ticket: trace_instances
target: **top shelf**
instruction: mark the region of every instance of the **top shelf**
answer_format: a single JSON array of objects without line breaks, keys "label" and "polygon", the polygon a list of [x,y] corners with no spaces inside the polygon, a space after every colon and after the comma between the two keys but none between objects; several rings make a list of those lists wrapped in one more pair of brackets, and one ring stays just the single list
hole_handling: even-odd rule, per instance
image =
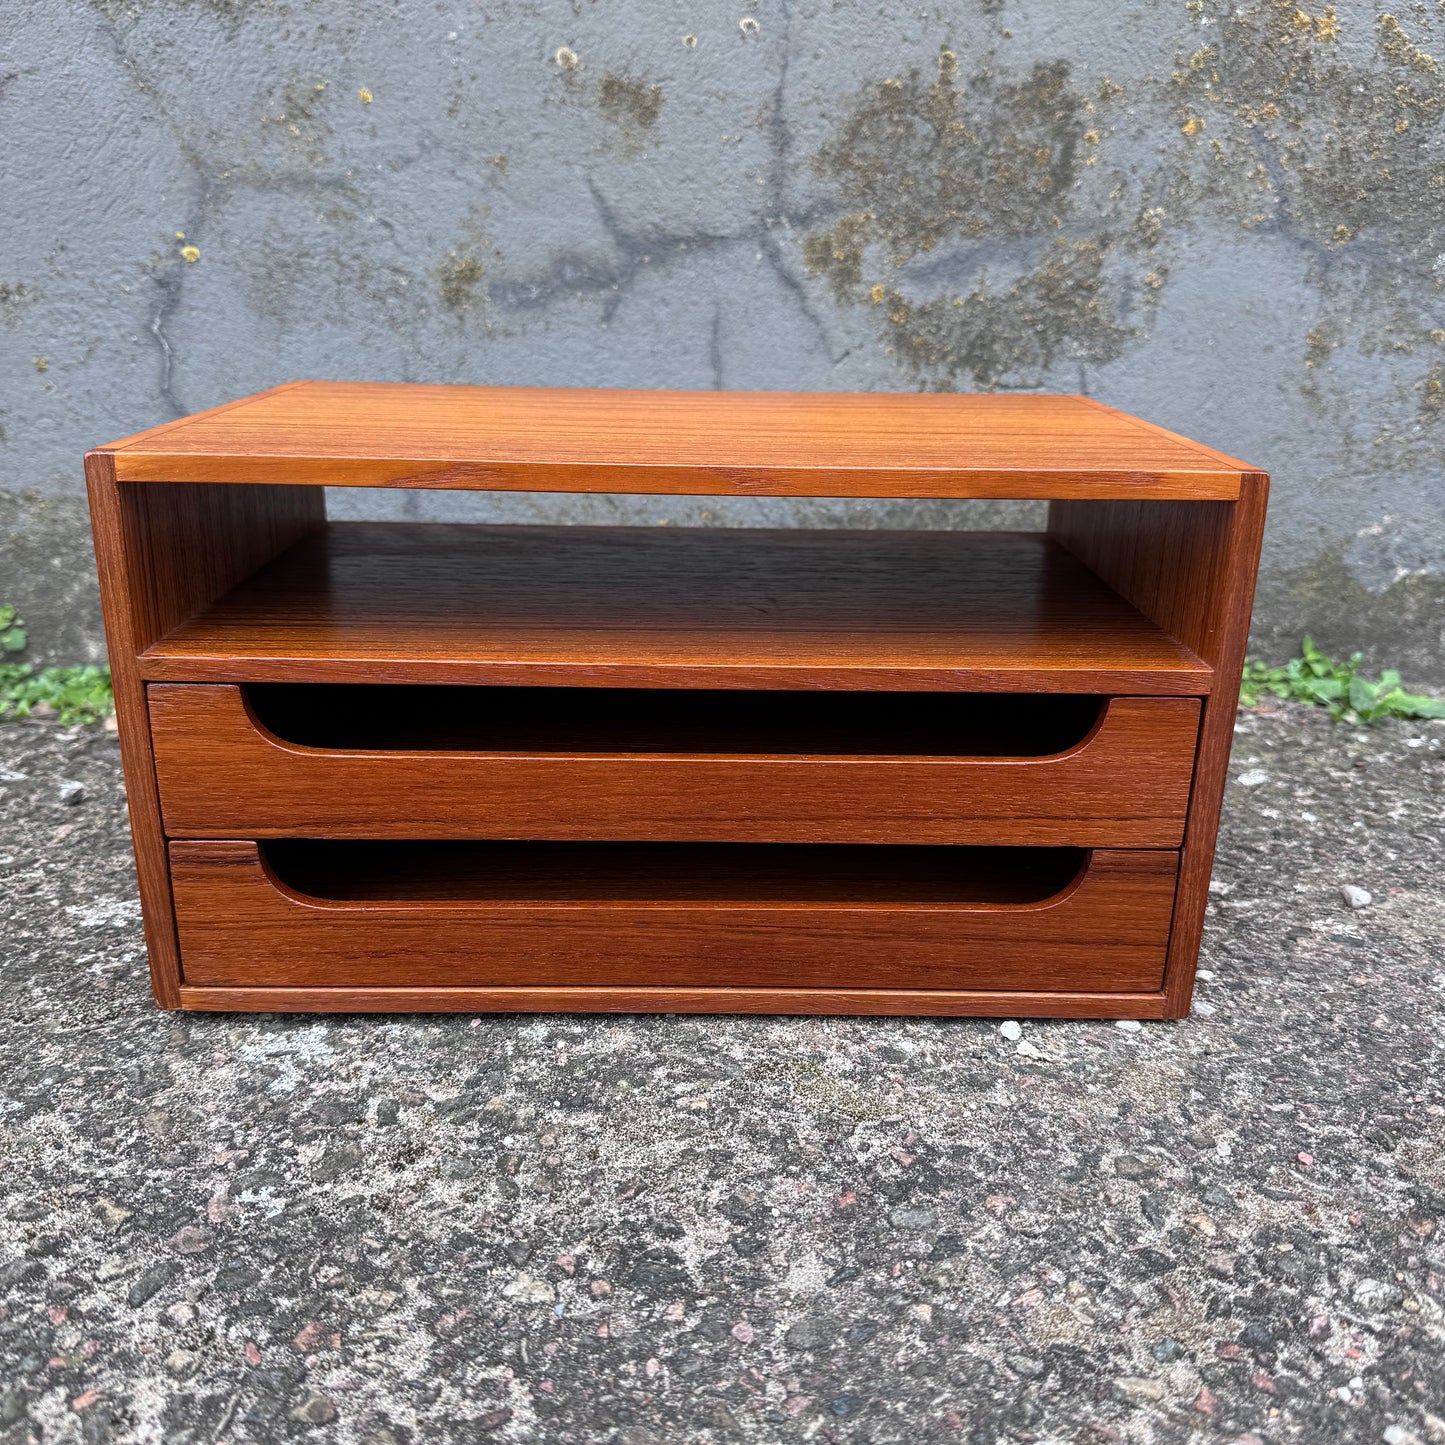
[{"label": "top shelf", "polygon": [[137,434],[108,446],[121,482],[245,483],[519,491],[921,498],[1236,500],[1249,465],[1080,396],[730,393],[296,382]]}]

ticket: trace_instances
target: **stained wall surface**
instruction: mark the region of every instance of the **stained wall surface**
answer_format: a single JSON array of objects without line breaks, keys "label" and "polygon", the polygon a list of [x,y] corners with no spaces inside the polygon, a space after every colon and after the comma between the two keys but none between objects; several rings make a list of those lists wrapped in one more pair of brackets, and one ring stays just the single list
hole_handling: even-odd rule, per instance
[{"label": "stained wall surface", "polygon": [[[1267,0],[1100,5],[1082,0],[679,4],[495,0],[9,0],[0,79],[0,601],[19,604],[46,655],[72,661],[101,652],[78,460],[86,446],[295,377],[758,389],[1080,390],[1267,467],[1276,479],[1255,650],[1282,655],[1307,628],[1331,648],[1359,648],[1420,684],[1445,682],[1445,13],[1437,3],[1313,5]],[[953,525],[965,519],[950,506],[470,496],[444,505],[487,518]],[[339,496],[336,512],[427,501]]]}]

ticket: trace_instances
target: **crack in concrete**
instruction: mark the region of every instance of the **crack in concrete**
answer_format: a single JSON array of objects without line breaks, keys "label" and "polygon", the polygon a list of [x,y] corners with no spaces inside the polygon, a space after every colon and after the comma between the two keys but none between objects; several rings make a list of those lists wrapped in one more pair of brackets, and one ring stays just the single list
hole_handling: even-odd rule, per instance
[{"label": "crack in concrete", "polygon": [[704,253],[748,239],[752,227],[723,233],[703,230],[662,230],[636,231],[628,227],[592,179],[586,183],[603,229],[616,253],[616,260],[579,256],[575,250],[565,251],[532,276],[515,280],[500,279],[488,285],[488,299],[501,306],[515,310],[535,310],[551,305],[554,291],[563,290],[575,294],[609,293],[603,307],[603,322],[610,322],[629,287],[644,270],[687,254]]},{"label": "crack in concrete", "polygon": [[[610,323],[638,276],[648,269],[667,266],[681,257],[746,244],[753,246],[814,333],[831,366],[843,358],[835,353],[827,325],[812,303],[806,283],[790,265],[779,235],[837,216],[838,206],[793,206],[788,198],[788,170],[792,148],[792,135],[785,105],[792,39],[790,15],[786,3],[778,10],[782,20],[781,57],[765,124],[769,162],[765,181],[766,201],[746,224],[725,232],[696,229],[636,229],[626,222],[592,177],[586,182],[602,227],[618,258],[611,264],[566,251],[530,277],[516,280],[498,279],[487,285],[488,299],[501,309],[534,310],[549,306],[557,289],[577,294],[606,294],[602,312],[603,324]],[[715,323],[709,346],[719,345],[719,329]],[[710,353],[715,377],[722,371],[718,358]]]},{"label": "crack in concrete", "polygon": [[[183,233],[191,245],[200,242],[220,191],[244,188],[286,194],[343,197],[352,205],[364,208],[365,196],[346,176],[318,175],[292,169],[269,173],[256,165],[210,165],[180,123],[170,113],[158,89],[128,49],[113,16],[101,9],[96,17],[111,54],[138,93],[169,132],[197,191],[189,207]],[[183,302],[186,270],[191,263],[173,254],[164,270],[153,276],[158,292],[156,308],[146,329],[155,341],[159,354],[159,394],[174,418],[188,413],[176,389],[176,352],[166,329]],[[217,173],[226,176],[225,185],[212,178]],[[11,77],[0,77],[0,88]]]},{"label": "crack in concrete", "polygon": [[[203,228],[211,197],[211,189],[202,160],[181,127],[169,113],[155,86],[129,52],[113,18],[104,11],[97,11],[97,21],[112,55],[137,92],[171,134],[181,158],[200,190],[199,205],[192,208],[197,219],[187,222],[186,235],[191,238]],[[160,355],[159,394],[174,418],[185,415],[187,411],[175,391],[175,353],[166,334],[166,325],[180,303],[186,260],[175,254],[167,271],[154,278],[160,293],[156,310],[147,329],[155,339]]]},{"label": "crack in concrete", "polygon": [[713,378],[713,389],[719,391],[724,390],[723,375],[723,358],[721,342],[721,307],[715,303],[710,334],[709,355]]}]

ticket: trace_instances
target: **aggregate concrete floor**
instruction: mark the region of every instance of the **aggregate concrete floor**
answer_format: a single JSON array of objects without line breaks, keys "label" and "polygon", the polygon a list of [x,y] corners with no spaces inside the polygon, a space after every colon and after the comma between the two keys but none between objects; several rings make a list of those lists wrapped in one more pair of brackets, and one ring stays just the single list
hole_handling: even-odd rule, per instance
[{"label": "aggregate concrete floor", "polygon": [[[0,1051],[0,1440],[218,1442],[223,1441],[920,1442],[1445,1442],[1445,1100],[1442,1096],[1445,725],[1389,724],[1360,733],[1311,711],[1242,714],[1196,1015],[1143,1028],[1025,1022],[1018,1043],[983,1021],[625,1018],[292,1018],[161,1014],[148,1001],[114,739],[37,722],[0,724],[0,905],[5,1023]],[[1374,894],[1359,911],[1341,901],[1345,883]]]}]

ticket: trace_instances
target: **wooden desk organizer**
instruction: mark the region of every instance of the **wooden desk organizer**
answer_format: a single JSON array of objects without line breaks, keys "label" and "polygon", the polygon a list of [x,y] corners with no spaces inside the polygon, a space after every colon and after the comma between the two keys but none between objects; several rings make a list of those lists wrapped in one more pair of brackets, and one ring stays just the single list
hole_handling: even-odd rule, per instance
[{"label": "wooden desk organizer", "polygon": [[[86,466],[154,992],[163,1007],[247,1010],[562,1010],[1182,1017],[1190,1001],[1265,511],[1267,477],[1244,464],[1080,397],[645,393],[294,383],[90,452]],[[326,522],[323,485],[521,491],[1049,500],[1047,531],[1026,533],[495,526]]]}]

